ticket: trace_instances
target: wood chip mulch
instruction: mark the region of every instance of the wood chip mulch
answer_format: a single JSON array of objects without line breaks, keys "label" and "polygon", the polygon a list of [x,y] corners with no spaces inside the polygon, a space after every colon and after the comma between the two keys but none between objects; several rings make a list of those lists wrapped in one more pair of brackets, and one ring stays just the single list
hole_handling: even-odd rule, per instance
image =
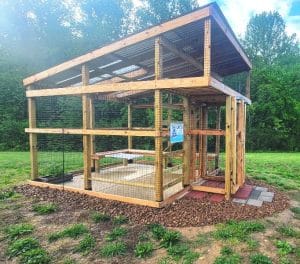
[{"label": "wood chip mulch", "polygon": [[16,187],[16,191],[27,197],[35,199],[39,201],[44,201],[53,202],[59,205],[60,209],[67,212],[73,212],[77,210],[97,210],[112,216],[123,215],[127,216],[132,224],[139,224],[160,223],[169,227],[184,227],[209,225],[224,222],[230,219],[242,220],[253,219],[257,219],[273,215],[275,213],[280,212],[289,207],[289,199],[284,193],[271,186],[261,182],[252,180],[248,180],[246,184],[257,185],[265,187],[276,194],[272,203],[263,203],[262,207],[257,207],[246,205],[239,205],[231,201],[211,202],[208,197],[201,199],[197,199],[184,197],[165,207],[160,209],[134,205],[92,197],[87,195],[65,191],[55,190],[47,188],[41,188],[28,185],[23,185]]}]

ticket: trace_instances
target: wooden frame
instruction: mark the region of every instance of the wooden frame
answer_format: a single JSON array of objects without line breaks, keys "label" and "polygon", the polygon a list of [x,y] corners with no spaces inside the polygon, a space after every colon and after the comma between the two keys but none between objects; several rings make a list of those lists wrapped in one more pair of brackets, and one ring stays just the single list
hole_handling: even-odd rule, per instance
[{"label": "wooden frame", "polygon": [[[24,79],[23,82],[27,89],[29,126],[25,131],[30,135],[31,179],[35,181],[38,177],[37,140],[39,134],[63,134],[82,135],[83,140],[84,178],[84,189],[79,192],[98,197],[117,200],[136,204],[160,207],[173,199],[164,199],[164,190],[174,183],[181,181],[186,190],[191,189],[201,191],[224,194],[227,200],[245,182],[245,146],[246,104],[250,104],[250,76],[251,64],[237,40],[224,17],[216,4],[210,4],[198,10],[120,40],[81,56]],[[152,155],[155,159],[154,185],[134,183],[120,180],[119,184],[123,184],[154,189],[155,202],[120,196],[92,192],[92,180],[98,180],[92,177],[92,166],[97,170],[101,156],[95,149],[95,136],[119,136],[128,137],[128,149],[119,151],[129,153],[140,153],[141,150],[133,150],[133,137],[153,137],[155,141],[155,151],[143,150],[145,155]],[[80,96],[82,100],[82,118],[83,124],[81,128],[41,128],[37,126],[36,117],[36,98],[52,96]],[[184,136],[183,150],[172,152],[172,155],[183,158],[183,175],[166,184],[163,179],[169,153],[163,150],[163,140],[168,141],[167,151],[172,151],[172,145],[169,138],[169,129],[162,125],[163,108],[167,109],[167,125],[170,126],[173,110],[183,111]],[[126,128],[95,128],[95,113],[94,100],[105,100],[125,102],[128,106],[128,120]],[[214,32],[220,32],[221,40],[231,44],[231,50],[239,60],[240,64],[223,71],[216,66],[216,53],[212,52],[215,44]],[[199,31],[204,33],[199,38],[203,43],[203,54],[198,55],[182,44],[183,38],[173,39],[167,35],[172,31],[176,35],[176,28],[189,28],[189,23],[193,27],[197,26]],[[219,166],[220,140],[221,135],[225,137],[226,143],[226,160],[225,175],[222,179],[225,183],[225,188],[218,188],[193,184],[196,178],[213,180]],[[249,71],[245,86],[246,97],[222,83],[222,76],[228,75],[229,71],[238,71],[238,65],[244,71]],[[154,108],[154,127],[146,128],[133,127],[132,118],[134,108],[139,109]],[[91,69],[99,57],[103,63],[111,61],[106,55],[122,62],[115,69],[111,68],[111,76],[119,80],[106,79],[90,85],[91,79],[106,72],[98,67]],[[128,51],[127,47],[135,45],[142,45],[153,41],[153,45],[146,51],[154,56],[140,61],[141,55],[133,56],[132,61],[128,55],[121,55]],[[127,73],[121,74],[115,74],[118,67],[125,67],[129,65],[136,65],[140,72],[133,76]],[[217,106],[215,128],[208,127],[208,110],[213,106]],[[206,152],[208,148],[208,136],[216,136],[215,157]],[[176,62],[192,66],[188,73],[184,70],[182,74],[172,74],[178,69]],[[154,96],[154,102],[136,105],[136,100],[146,96]],[[226,127],[221,129],[221,107],[226,103]],[[170,95],[180,95],[184,102],[174,104]],[[210,164],[206,161],[215,160],[214,174],[207,172]],[[167,92],[169,96],[168,101],[163,103],[162,92]],[[43,80],[62,72],[58,77],[53,77],[52,82],[42,82]],[[38,186],[56,188],[52,185],[44,185],[40,183],[32,182]],[[68,79],[69,69],[78,74]],[[151,67],[146,65],[144,61],[150,60]],[[70,79],[75,79],[79,82],[73,83]],[[65,187],[74,192],[73,188]],[[173,197],[179,197],[180,192]],[[165,58],[167,63],[162,65]],[[78,85],[81,78],[82,85]],[[109,178],[104,180],[110,182]],[[58,81],[62,77],[66,78]]]}]

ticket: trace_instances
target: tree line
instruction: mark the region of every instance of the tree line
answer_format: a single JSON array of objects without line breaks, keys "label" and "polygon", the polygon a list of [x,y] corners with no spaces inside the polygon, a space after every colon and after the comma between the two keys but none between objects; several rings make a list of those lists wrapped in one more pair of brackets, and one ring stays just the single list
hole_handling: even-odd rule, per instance
[{"label": "tree line", "polygon": [[[176,0],[166,1],[142,0],[140,6],[135,6],[131,0],[94,0],[72,1],[46,0],[2,0],[0,6],[0,150],[28,150],[28,137],[24,132],[24,128],[28,127],[26,98],[22,82],[23,78],[35,73],[104,45],[119,38],[162,22],[179,15],[189,12],[198,7],[197,0]],[[245,35],[240,40],[253,65],[251,77],[251,93],[252,105],[248,107],[247,120],[247,150],[271,150],[300,151],[300,51],[296,36],[287,34],[285,20],[275,11],[253,15],[249,21]]]}]

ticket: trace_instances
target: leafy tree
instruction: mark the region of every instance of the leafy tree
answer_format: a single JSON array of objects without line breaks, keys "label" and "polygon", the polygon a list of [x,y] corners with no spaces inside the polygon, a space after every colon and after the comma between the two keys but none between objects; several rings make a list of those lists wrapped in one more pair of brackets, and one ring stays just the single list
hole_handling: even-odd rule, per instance
[{"label": "leafy tree", "polygon": [[199,6],[196,0],[176,0],[166,1],[146,0],[142,0],[142,7],[137,10],[137,18],[139,26],[137,29],[145,28],[153,25],[158,24],[177,16],[182,15],[189,12]]},{"label": "leafy tree", "polygon": [[265,12],[253,16],[248,23],[244,41],[243,42],[244,46],[250,57],[253,60],[254,64],[265,63],[269,65],[286,56],[293,55],[297,52],[299,55],[299,44],[296,39],[296,34],[289,36],[286,31],[286,26],[285,22],[281,16],[278,12],[274,11],[275,12]]}]

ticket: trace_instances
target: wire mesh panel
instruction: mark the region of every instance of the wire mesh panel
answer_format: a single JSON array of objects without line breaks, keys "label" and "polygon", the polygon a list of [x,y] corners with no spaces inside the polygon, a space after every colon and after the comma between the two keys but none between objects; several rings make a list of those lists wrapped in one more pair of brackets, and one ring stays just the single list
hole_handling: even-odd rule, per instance
[{"label": "wire mesh panel", "polygon": [[38,164],[40,180],[47,181],[45,182],[61,183],[71,181],[74,175],[82,174],[83,165],[82,150],[82,137],[78,135],[58,135],[54,134],[52,135],[38,135]]},{"label": "wire mesh panel", "polygon": [[82,101],[81,97],[75,96],[52,96],[50,97],[40,97],[36,99],[36,119],[38,128],[82,128]]}]

